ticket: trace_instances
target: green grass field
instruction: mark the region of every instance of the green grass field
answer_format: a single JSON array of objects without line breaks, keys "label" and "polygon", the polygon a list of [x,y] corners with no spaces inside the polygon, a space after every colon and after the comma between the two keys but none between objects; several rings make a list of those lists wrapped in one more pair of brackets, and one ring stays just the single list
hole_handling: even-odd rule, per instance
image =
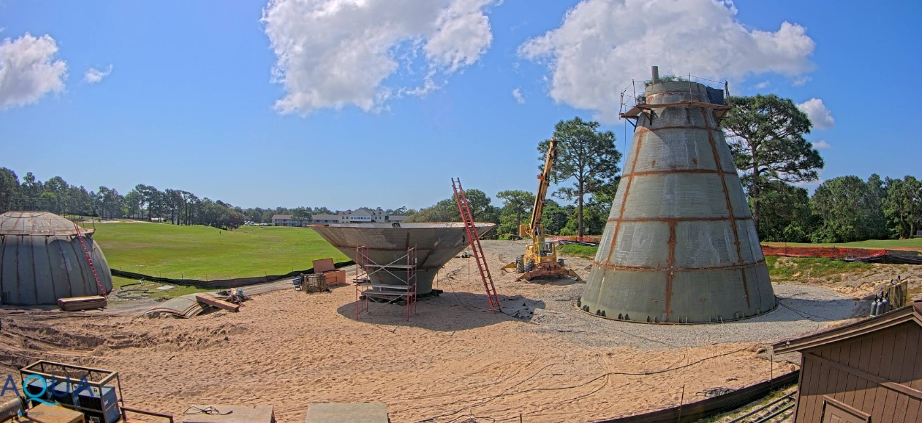
[{"label": "green grass field", "polygon": [[226,231],[204,226],[181,226],[166,224],[122,222],[116,223],[95,224],[96,232],[93,237],[101,247],[111,268],[159,277],[207,280],[282,274],[297,270],[311,268],[313,259],[332,257],[336,262],[349,259],[308,228],[276,227],[243,227],[234,231]]},{"label": "green grass field", "polygon": [[563,245],[558,248],[558,252],[563,255],[566,255],[580,257],[588,259],[592,259],[595,257],[598,247],[580,245],[576,244],[570,244],[568,245]]},{"label": "green grass field", "polygon": [[766,264],[772,281],[792,281],[810,277],[815,278],[825,278],[852,272],[869,270],[873,268],[872,264],[857,261],[851,262],[827,258],[803,258],[766,256]]}]

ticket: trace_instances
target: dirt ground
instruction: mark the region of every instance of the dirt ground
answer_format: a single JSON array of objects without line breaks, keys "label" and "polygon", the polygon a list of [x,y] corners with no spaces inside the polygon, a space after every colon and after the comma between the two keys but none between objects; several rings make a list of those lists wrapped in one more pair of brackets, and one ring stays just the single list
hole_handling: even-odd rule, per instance
[{"label": "dirt ground", "polygon": [[[237,313],[217,312],[190,319],[149,319],[140,315],[136,304],[117,304],[102,312],[63,313],[55,311],[0,309],[0,372],[17,375],[17,367],[39,358],[118,371],[127,406],[170,413],[179,418],[191,404],[273,405],[278,422],[302,422],[310,402],[385,402],[392,422],[478,422],[482,421],[583,422],[645,412],[703,398],[706,391],[721,387],[737,389],[792,369],[790,362],[767,360],[764,346],[791,334],[781,329],[802,321],[809,323],[795,334],[845,322],[862,311],[859,299],[871,294],[870,277],[888,281],[895,269],[880,266],[878,276],[862,275],[867,281],[850,288],[848,282],[828,283],[817,291],[834,301],[836,312],[826,316],[787,313],[782,306],[759,322],[734,323],[743,328],[774,324],[763,335],[742,342],[722,338],[720,325],[696,325],[711,334],[673,343],[672,331],[682,331],[682,326],[657,326],[598,319],[574,307],[584,283],[566,280],[523,283],[498,269],[524,249],[523,243],[488,241],[483,243],[506,313],[491,313],[473,259],[454,258],[440,273],[435,286],[444,294],[418,302],[417,314],[406,322],[403,305],[372,305],[371,313],[355,316],[355,289],[351,286],[336,286],[331,292],[311,294],[285,289],[253,296]],[[588,275],[589,260],[569,259],[572,268],[582,275]],[[806,292],[806,286],[778,287],[779,297]]]}]

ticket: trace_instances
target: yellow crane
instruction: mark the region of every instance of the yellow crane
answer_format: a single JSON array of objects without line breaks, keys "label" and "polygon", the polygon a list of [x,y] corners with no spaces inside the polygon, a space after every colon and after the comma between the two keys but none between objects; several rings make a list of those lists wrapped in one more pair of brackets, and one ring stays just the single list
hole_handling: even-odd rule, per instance
[{"label": "yellow crane", "polygon": [[550,141],[543,172],[537,176],[539,181],[538,189],[533,204],[530,224],[520,224],[519,229],[519,236],[531,238],[531,243],[527,245],[525,254],[516,258],[516,262],[508,263],[502,270],[515,271],[522,274],[516,280],[531,280],[543,277],[553,277],[570,276],[577,280],[581,279],[575,272],[565,267],[563,259],[558,259],[555,241],[546,241],[544,231],[541,223],[547,192],[550,182],[551,171],[557,156],[556,140],[553,136]]}]

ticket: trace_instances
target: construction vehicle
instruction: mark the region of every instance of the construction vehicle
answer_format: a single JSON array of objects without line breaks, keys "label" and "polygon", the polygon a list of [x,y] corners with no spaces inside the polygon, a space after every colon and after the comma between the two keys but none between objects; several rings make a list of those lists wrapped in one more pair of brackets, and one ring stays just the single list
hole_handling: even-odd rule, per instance
[{"label": "construction vehicle", "polygon": [[509,263],[501,269],[508,271],[514,271],[521,274],[516,280],[532,280],[544,277],[556,277],[569,276],[577,280],[581,278],[573,271],[565,267],[563,259],[557,257],[556,242],[545,240],[545,234],[541,223],[547,192],[550,182],[551,170],[557,157],[556,140],[553,136],[550,141],[543,172],[537,176],[539,183],[532,210],[530,224],[520,224],[518,236],[531,238],[531,243],[527,245],[525,254],[517,257],[515,262]]}]

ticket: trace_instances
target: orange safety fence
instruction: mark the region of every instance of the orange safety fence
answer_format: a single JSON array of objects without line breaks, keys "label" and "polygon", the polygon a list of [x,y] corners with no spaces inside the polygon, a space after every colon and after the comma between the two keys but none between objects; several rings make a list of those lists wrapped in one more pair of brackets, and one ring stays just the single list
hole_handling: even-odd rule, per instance
[{"label": "orange safety fence", "polygon": [[794,246],[771,246],[762,244],[763,254],[767,256],[808,257],[819,257],[850,260],[865,260],[885,257],[889,255],[888,251],[884,249],[871,249],[857,248],[835,247],[816,247]]},{"label": "orange safety fence", "polygon": [[599,243],[601,240],[601,236],[585,235],[581,237],[577,236],[557,236],[551,237],[551,240],[556,241],[565,241],[586,242]]}]

